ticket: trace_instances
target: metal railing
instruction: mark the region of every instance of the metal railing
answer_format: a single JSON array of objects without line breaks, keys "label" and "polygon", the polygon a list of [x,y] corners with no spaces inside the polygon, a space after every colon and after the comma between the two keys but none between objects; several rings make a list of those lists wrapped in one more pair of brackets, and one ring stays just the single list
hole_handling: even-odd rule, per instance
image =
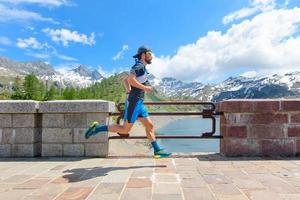
[{"label": "metal railing", "polygon": [[[216,111],[215,112],[216,107],[214,103],[210,102],[190,101],[179,101],[181,102],[175,101],[169,101],[167,102],[144,102],[144,105],[150,106],[161,105],[199,105],[208,106],[211,108],[207,109],[203,109],[203,110],[199,112],[195,111],[191,112],[192,111],[186,112],[149,112],[150,117],[151,116],[194,116],[201,115],[203,119],[211,119],[212,121],[212,128],[210,132],[199,133],[199,135],[156,135],[157,140],[158,139],[205,139],[212,138],[210,139],[222,138],[222,136],[218,135],[214,135],[216,131],[216,120],[215,115],[220,115],[224,114]],[[121,103],[117,105],[117,108],[119,112],[114,113],[110,113],[110,116],[118,116],[117,120],[117,124],[120,124],[120,122],[123,117],[124,113],[124,109],[125,103]],[[109,139],[145,139],[148,137],[144,136],[132,136],[128,135],[126,136],[123,134],[118,134],[121,136],[110,136]]]}]

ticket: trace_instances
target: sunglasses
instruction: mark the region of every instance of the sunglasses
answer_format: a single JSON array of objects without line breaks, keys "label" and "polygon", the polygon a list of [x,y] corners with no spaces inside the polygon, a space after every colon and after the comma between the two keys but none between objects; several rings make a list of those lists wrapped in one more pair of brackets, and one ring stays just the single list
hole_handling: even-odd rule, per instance
[{"label": "sunglasses", "polygon": [[153,55],[152,52],[147,52],[144,54],[149,55],[153,56],[151,55]]}]

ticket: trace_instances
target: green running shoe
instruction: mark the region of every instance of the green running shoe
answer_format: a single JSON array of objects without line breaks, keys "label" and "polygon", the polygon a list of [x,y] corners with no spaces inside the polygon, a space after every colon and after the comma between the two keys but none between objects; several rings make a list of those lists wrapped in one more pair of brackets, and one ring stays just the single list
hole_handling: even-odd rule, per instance
[{"label": "green running shoe", "polygon": [[87,139],[91,136],[95,134],[95,130],[97,126],[99,123],[96,121],[94,121],[86,131],[85,134],[85,138]]},{"label": "green running shoe", "polygon": [[155,159],[164,158],[170,157],[172,154],[172,153],[167,152],[162,149],[162,150],[155,152],[154,153],[154,157]]}]

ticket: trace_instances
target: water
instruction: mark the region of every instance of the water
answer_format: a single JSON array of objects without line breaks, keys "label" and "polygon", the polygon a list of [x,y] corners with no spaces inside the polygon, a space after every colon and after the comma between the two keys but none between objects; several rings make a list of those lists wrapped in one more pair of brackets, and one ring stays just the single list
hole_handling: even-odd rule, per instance
[{"label": "water", "polygon": [[[175,120],[160,128],[156,130],[156,135],[199,135],[205,132],[210,132],[212,129],[212,119],[202,119],[202,117],[189,117],[187,118]],[[174,152],[219,152],[219,146],[220,142],[219,139],[162,139],[158,142],[169,151]],[[215,135],[219,135],[219,117],[216,120],[216,131]]]}]

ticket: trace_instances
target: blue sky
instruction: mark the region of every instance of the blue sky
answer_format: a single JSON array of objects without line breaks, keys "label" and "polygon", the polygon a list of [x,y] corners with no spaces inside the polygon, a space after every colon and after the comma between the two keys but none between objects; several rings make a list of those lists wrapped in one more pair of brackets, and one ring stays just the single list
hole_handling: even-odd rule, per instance
[{"label": "blue sky", "polygon": [[[300,18],[297,14],[300,4],[299,0],[191,0],[187,1],[177,0],[100,0],[0,0],[0,55],[19,61],[33,61],[42,60],[57,68],[70,66],[81,63],[99,70],[106,75],[123,70],[128,70],[134,61],[132,56],[140,45],[146,44],[154,50],[155,58],[148,70],[158,77],[171,76],[186,81],[200,81],[208,83],[219,82],[231,76],[243,75],[252,76],[267,73],[281,73],[300,69],[299,55],[293,51],[293,47],[299,43],[299,28]],[[273,26],[278,27],[276,20],[283,18],[282,27],[273,33]],[[276,48],[280,49],[279,53],[271,51]],[[293,56],[288,57],[284,54],[291,52]]]}]

